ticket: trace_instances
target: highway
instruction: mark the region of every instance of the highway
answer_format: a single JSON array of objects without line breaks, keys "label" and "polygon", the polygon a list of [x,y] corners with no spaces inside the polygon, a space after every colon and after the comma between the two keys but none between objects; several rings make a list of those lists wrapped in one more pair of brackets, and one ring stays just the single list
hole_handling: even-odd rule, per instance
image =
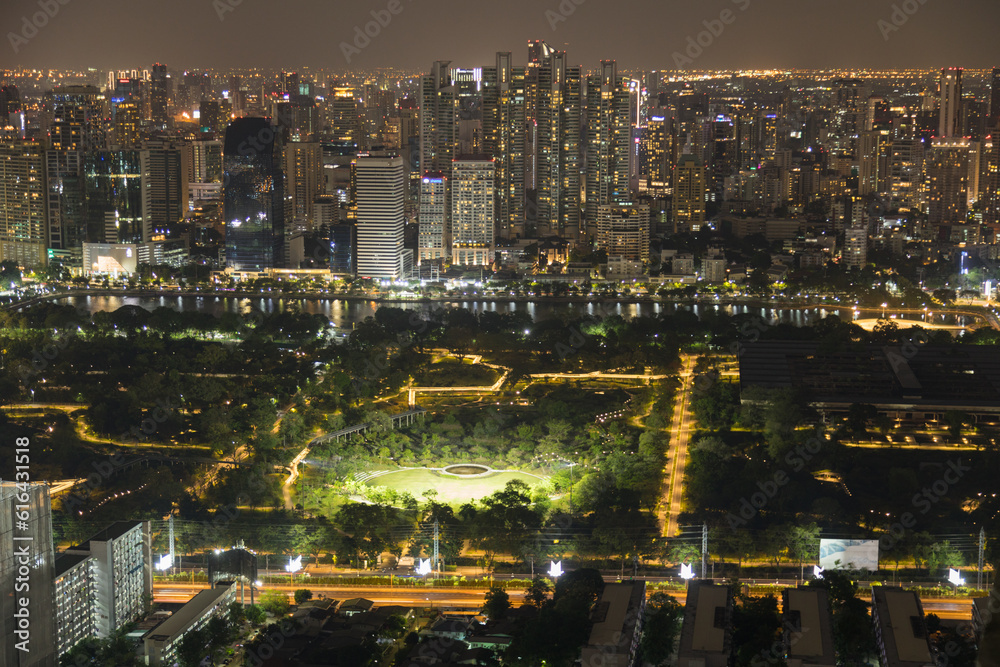
[{"label": "highway", "polygon": [[[318,585],[303,581],[292,585],[267,585],[263,590],[275,590],[284,592],[290,596],[295,589],[307,588],[315,594],[321,593],[331,598],[342,601],[353,598],[366,598],[380,605],[407,605],[417,607],[437,607],[472,610],[481,607],[486,590],[481,588],[442,587],[438,588],[406,586],[346,586]],[[971,616],[972,598],[934,598],[924,597],[921,601],[924,612],[935,614],[943,619],[958,620],[969,620]],[[206,583],[156,582],[154,586],[154,601],[168,603],[183,603],[188,601],[196,594],[207,587]],[[524,594],[520,589],[512,588],[507,591],[515,607],[523,603]],[[683,606],[686,600],[686,593],[682,591],[669,591]]]}]

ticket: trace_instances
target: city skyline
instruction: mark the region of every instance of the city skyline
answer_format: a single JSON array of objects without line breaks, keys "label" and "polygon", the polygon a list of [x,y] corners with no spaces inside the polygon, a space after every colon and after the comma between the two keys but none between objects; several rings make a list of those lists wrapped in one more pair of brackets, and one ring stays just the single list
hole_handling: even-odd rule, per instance
[{"label": "city skyline", "polygon": [[[490,64],[496,51],[513,51],[516,65],[523,63],[524,44],[537,38],[572,54],[572,63],[593,67],[603,59],[616,58],[623,68],[706,70],[727,69],[929,68],[950,65],[984,69],[1000,61],[1000,47],[990,40],[990,28],[1000,20],[1000,7],[984,0],[963,0],[951,3],[902,2],[870,3],[853,0],[836,8],[799,3],[761,4],[756,0],[723,0],[709,4],[686,1],[655,5],[631,0],[615,3],[573,0],[532,3],[522,0],[481,8],[461,22],[456,15],[465,8],[451,0],[430,0],[412,5],[410,0],[389,0],[364,6],[299,1],[281,6],[279,14],[260,4],[230,0],[179,0],[168,14],[152,16],[121,0],[102,0],[96,4],[54,3],[47,11],[40,2],[15,1],[0,10],[7,45],[4,60],[12,67],[104,69],[160,61],[176,67],[319,67],[344,71],[379,67],[424,68],[428,62],[444,59],[469,65]],[[489,39],[484,39],[478,26],[489,26]],[[145,30],[155,17],[156,31]],[[94,40],[94,34],[114,37]]]}]

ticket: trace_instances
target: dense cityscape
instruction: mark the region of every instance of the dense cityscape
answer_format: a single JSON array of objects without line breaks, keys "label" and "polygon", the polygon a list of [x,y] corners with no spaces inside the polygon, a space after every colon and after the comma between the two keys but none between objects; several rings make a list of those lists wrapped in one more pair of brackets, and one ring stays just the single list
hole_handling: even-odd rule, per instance
[{"label": "dense cityscape", "polygon": [[[1000,69],[961,66],[701,69],[745,19],[752,0],[704,10],[689,38],[648,50],[663,70],[611,59],[628,38],[609,34],[606,59],[583,60],[559,32],[590,6],[571,0],[536,11],[551,39],[478,35],[495,56],[400,67],[367,65],[416,9],[398,0],[378,3],[327,41],[328,67],[238,67],[123,61],[114,68],[14,65],[72,10],[45,0],[18,10],[7,36],[13,55],[0,77],[0,666],[207,666],[968,667],[1000,664],[1000,138]],[[868,31],[901,47],[924,2],[894,4]],[[205,2],[223,28],[248,17],[238,0]]]}]

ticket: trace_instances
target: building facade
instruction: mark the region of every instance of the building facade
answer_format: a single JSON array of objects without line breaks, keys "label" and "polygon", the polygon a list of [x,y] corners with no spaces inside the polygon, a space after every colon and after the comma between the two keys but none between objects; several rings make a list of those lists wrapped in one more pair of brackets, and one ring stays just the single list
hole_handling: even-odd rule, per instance
[{"label": "building facade", "polygon": [[358,277],[394,280],[403,277],[404,179],[403,160],[399,157],[359,156],[356,163],[357,225],[357,273]]},{"label": "building facade", "polygon": [[495,219],[494,181],[496,164],[493,159],[485,155],[460,156],[453,164],[451,232],[452,264],[462,266],[488,266],[493,264],[494,258]]}]

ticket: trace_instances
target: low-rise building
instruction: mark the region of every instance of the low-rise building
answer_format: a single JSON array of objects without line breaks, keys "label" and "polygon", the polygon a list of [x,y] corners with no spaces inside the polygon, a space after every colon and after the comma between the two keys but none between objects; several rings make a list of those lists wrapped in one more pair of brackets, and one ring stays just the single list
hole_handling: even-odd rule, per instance
[{"label": "low-rise building", "polygon": [[798,586],[800,587],[784,589],[782,596],[783,623],[784,631],[783,635],[787,667],[836,667],[836,659],[833,642],[831,615],[827,590],[819,587]]},{"label": "low-rise building", "polygon": [[646,600],[646,581],[636,581],[624,583],[606,583],[592,615],[593,626],[587,643],[582,650],[580,662],[584,665],[603,665],[607,667],[633,667],[636,663],[636,656],[642,633]]},{"label": "low-rise building", "polygon": [[153,667],[176,664],[177,650],[185,635],[190,632],[200,630],[216,615],[225,614],[230,603],[236,600],[236,582],[225,582],[219,584],[214,588],[201,591],[189,602],[163,622],[148,632],[143,640],[147,664]]},{"label": "low-rise building", "polygon": [[873,586],[871,612],[881,667],[932,667],[936,664],[933,650],[931,646],[920,600],[916,593],[892,586]]},{"label": "low-rise building", "polygon": [[732,628],[733,602],[730,587],[702,581],[690,581],[688,588],[676,667],[728,667],[732,652]]}]

